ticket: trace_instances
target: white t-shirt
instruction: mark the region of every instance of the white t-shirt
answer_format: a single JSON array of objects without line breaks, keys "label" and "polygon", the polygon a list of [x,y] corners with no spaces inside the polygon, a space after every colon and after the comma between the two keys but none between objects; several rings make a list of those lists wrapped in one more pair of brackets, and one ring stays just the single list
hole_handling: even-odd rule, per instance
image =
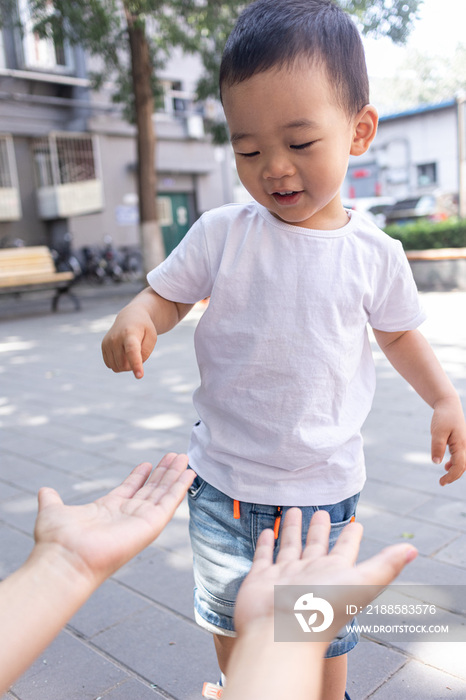
[{"label": "white t-shirt", "polygon": [[228,205],[204,214],[165,261],[148,275],[149,284],[160,296],[182,303],[193,303],[210,295],[210,302],[196,329],[194,342],[202,381],[193,398],[201,422],[194,427],[189,450],[190,465],[202,478],[231,497],[241,501],[275,505],[320,505],[338,502],[360,491],[365,481],[361,428],[371,407],[375,386],[375,373],[366,324],[383,331],[413,330],[424,320],[412,274],[401,245],[356,212],[350,212],[348,224],[337,230],[313,230],[283,223],[256,202],[243,205]]}]

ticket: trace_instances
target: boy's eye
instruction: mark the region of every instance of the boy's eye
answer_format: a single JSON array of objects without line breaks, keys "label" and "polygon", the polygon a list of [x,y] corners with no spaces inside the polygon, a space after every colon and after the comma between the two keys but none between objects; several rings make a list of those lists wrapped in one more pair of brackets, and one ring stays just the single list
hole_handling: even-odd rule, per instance
[{"label": "boy's eye", "polygon": [[239,153],[235,154],[237,155],[248,158],[253,157],[257,155],[259,155],[259,151],[254,151],[256,152],[244,153]]},{"label": "boy's eye", "polygon": [[309,147],[315,143],[315,141],[311,141],[303,144],[295,145],[290,145],[290,148],[297,150],[303,150]]}]

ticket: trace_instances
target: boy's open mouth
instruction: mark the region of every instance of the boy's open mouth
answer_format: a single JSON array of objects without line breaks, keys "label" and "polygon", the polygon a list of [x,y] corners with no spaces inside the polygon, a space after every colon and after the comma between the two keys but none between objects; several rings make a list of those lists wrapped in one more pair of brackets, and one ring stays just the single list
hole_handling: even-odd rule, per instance
[{"label": "boy's open mouth", "polygon": [[301,194],[301,191],[278,191],[271,194],[275,200],[281,204],[293,204],[297,202]]}]

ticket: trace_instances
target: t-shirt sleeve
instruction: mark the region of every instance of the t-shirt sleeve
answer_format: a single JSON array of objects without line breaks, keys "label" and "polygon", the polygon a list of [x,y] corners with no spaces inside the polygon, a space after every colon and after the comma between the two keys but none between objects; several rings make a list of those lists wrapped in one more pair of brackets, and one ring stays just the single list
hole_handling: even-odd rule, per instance
[{"label": "t-shirt sleeve", "polygon": [[212,277],[208,251],[202,218],[194,224],[180,243],[160,265],[148,273],[147,280],[152,289],[161,296],[171,301],[189,304],[195,303],[209,296],[212,288]]},{"label": "t-shirt sleeve", "polygon": [[369,313],[369,323],[374,329],[389,332],[413,330],[423,323],[427,316],[422,307],[417,289],[410,266],[405,254],[400,245],[397,254],[397,265],[394,273],[380,296]]}]

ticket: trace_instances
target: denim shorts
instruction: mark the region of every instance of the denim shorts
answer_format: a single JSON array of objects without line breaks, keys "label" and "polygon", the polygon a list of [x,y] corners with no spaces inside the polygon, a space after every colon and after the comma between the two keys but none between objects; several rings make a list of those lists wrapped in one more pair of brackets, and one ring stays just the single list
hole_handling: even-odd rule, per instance
[{"label": "denim shorts", "polygon": [[[196,622],[204,628],[218,635],[235,637],[233,616],[236,598],[240,586],[250,569],[258,537],[264,528],[274,528],[277,511],[277,506],[255,504],[240,502],[240,519],[234,519],[234,501],[197,475],[188,493],[190,516],[190,534],[193,553],[195,587],[194,592],[194,610]],[[334,545],[342,529],[354,517],[359,493],[336,504],[320,506],[301,507],[303,518],[303,547],[313,513],[319,509],[328,511],[331,518],[330,548]],[[334,639],[327,651],[327,657],[339,656],[348,652],[357,644],[359,636],[353,619],[350,632],[342,631],[342,636]],[[275,544],[275,553],[280,545],[281,529]],[[283,507],[282,521],[289,507]]]}]

